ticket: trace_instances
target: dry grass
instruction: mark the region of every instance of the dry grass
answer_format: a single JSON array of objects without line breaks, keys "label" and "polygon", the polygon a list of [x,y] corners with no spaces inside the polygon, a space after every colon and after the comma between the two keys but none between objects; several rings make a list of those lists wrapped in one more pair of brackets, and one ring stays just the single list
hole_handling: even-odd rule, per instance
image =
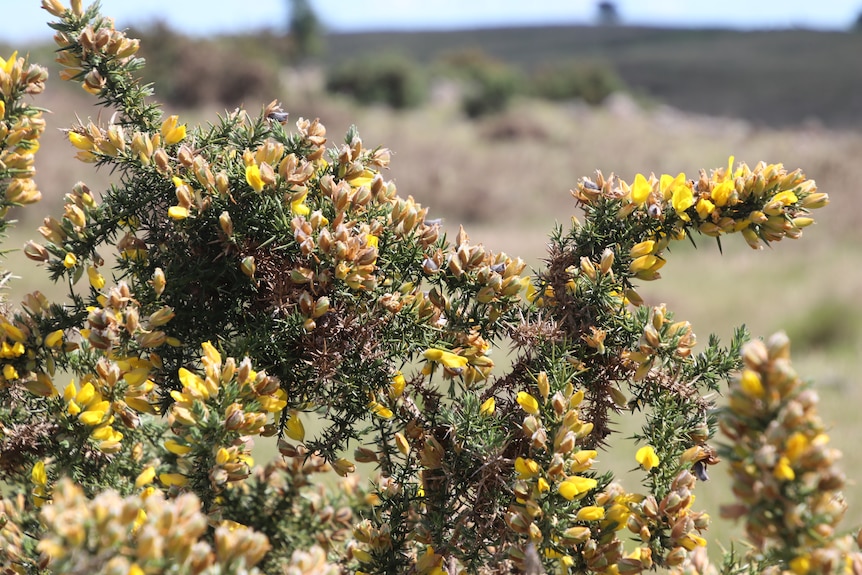
[{"label": "dry grass", "polygon": [[[751,251],[740,238],[726,238],[722,256],[712,241],[701,240],[697,251],[686,244],[674,249],[662,280],[644,287],[643,293],[651,303],[667,302],[678,318],[690,320],[703,341],[712,330],[726,341],[735,325],[746,322],[756,336],[787,327],[808,343],[809,349],[796,349],[796,364],[803,376],[820,381],[823,419],[835,422],[833,441],[845,452],[845,470],[852,479],[862,470],[862,456],[853,443],[862,433],[862,422],[857,413],[862,394],[854,380],[862,365],[857,352],[862,344],[862,302],[857,294],[862,278],[856,246],[862,238],[862,229],[855,220],[861,212],[857,181],[862,183],[862,135],[812,129],[779,131],[756,129],[740,121],[694,117],[661,108],[646,112],[620,99],[600,110],[523,101],[505,115],[475,123],[464,122],[454,107],[441,105],[395,114],[385,109],[356,109],[345,102],[316,98],[285,103],[294,118],[319,115],[329,129],[330,141],[338,144],[349,123],[355,123],[367,145],[386,145],[395,151],[391,173],[402,195],[410,194],[431,209],[431,217],[443,216],[450,232],[464,222],[473,240],[524,258],[533,266],[541,265],[546,235],[555,221],[566,225],[574,209],[568,191],[579,178],[598,168],[631,179],[636,172],[696,173],[697,169],[726,165],[729,153],[751,164],[762,159],[804,169],[832,199],[833,204],[817,215],[820,224],[807,230],[799,242],[786,241],[762,252]],[[74,153],[58,131],[51,129],[37,158],[38,180],[47,201],[29,209],[9,246],[16,247],[37,234],[35,229],[45,214],[59,215],[62,196],[80,178],[99,192],[110,178],[72,160]],[[85,118],[92,109],[86,95],[53,87],[40,103],[56,112],[49,119],[54,128],[64,127],[77,113]],[[13,284],[13,302],[24,292],[43,287],[38,270],[19,255],[12,254],[9,267],[24,279]],[[717,503],[728,500],[727,483],[720,468],[715,468],[713,481],[701,487],[699,501],[717,518]],[[602,464],[619,471],[631,468],[633,447],[622,445],[604,455]],[[862,523],[862,489],[858,483],[848,488],[848,524]],[[198,110],[183,115],[189,121],[213,121],[215,110]],[[726,542],[733,528],[723,524],[716,532]],[[814,329],[818,335],[813,341],[802,336]],[[818,337],[831,340],[818,347]]]}]

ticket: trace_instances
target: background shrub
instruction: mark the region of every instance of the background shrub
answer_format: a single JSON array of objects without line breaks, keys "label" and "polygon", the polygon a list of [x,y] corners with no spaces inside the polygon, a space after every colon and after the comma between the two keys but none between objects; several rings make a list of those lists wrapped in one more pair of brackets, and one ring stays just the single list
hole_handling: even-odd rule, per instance
[{"label": "background shrub", "polygon": [[273,54],[271,59],[251,58],[244,47],[220,44],[211,40],[192,39],[177,33],[163,23],[158,23],[147,29],[134,32],[141,36],[144,48],[141,52],[147,63],[143,73],[143,80],[159,85],[165,102],[176,107],[187,108],[210,104],[216,104],[231,108],[248,101],[267,99],[278,90],[278,54]]},{"label": "background shrub", "polygon": [[547,64],[539,68],[532,77],[532,89],[537,96],[552,100],[564,100],[579,99],[591,105],[601,104],[609,95],[616,91],[624,89],[624,83],[611,65],[605,63],[575,60],[571,61]]},{"label": "background shrub", "polygon": [[427,83],[424,72],[417,64],[397,54],[392,53],[365,57],[347,62],[329,71],[326,83],[327,89],[332,92],[348,95],[358,102],[366,105],[380,103],[385,104],[395,109],[413,108],[423,102],[426,96]]},{"label": "background shrub", "polygon": [[474,118],[503,111],[508,106],[515,95],[524,92],[524,79],[519,70],[489,56],[481,50],[469,49],[445,56],[443,60],[444,73],[451,75],[462,83],[462,109],[468,117]]}]

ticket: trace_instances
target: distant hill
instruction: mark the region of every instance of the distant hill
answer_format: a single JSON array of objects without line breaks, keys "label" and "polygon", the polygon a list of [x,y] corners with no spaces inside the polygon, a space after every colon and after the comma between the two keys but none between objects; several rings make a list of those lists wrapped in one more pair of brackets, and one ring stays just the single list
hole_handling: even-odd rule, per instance
[{"label": "distant hill", "polygon": [[338,64],[350,58],[380,51],[395,51],[429,64],[442,55],[467,48],[476,48],[529,72],[545,63],[582,58],[606,62],[614,67],[632,91],[685,110],[711,115],[739,117],[760,124],[775,126],[793,125],[815,119],[830,127],[862,129],[862,33],[823,32],[806,30],[735,31],[720,29],[668,29],[620,26],[616,27],[570,26],[472,30],[445,32],[386,32],[351,34],[333,34],[328,37],[327,64]]}]

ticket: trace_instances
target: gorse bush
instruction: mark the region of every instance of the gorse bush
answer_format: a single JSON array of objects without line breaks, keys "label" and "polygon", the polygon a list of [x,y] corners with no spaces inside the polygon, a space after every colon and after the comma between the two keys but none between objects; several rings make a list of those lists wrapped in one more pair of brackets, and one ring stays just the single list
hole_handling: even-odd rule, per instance
[{"label": "gorse bush", "polygon": [[[53,16],[64,79],[79,83],[113,114],[71,126],[67,135],[80,160],[116,173],[116,184],[98,194],[82,183],[71,185],[62,215],[47,218],[24,252],[70,289],[66,301],[52,302],[36,291],[0,317],[0,480],[0,563],[4,573],[419,573],[636,573],[662,567],[676,573],[862,573],[858,540],[836,527],[846,508],[839,492],[845,481],[816,410],[816,392],[801,383],[791,367],[786,336],[750,341],[742,329],[725,348],[714,336],[697,352],[694,329],[664,306],[646,306],[636,292],[639,282],[659,279],[671,243],[739,232],[752,247],[798,236],[828,199],[804,174],[773,164],[734,164],[696,175],[581,178],[572,192],[583,219],[552,231],[545,268],[528,277],[523,260],[473,244],[464,230],[448,239],[424,209],[382,175],[391,157],[384,147],[367,148],[354,128],[334,147],[320,121],[300,119],[287,129],[287,116],[274,101],[255,116],[241,109],[208,126],[191,129],[148,100],[149,88],[138,83],[138,46],[93,7],[42,0]],[[3,210],[40,199],[31,176],[44,119],[24,98],[43,90],[45,71],[14,55],[0,62]],[[720,452],[735,481],[727,516],[744,517],[748,545],[713,568],[704,553],[710,518],[694,506],[694,492],[718,463]],[[612,435],[612,418],[644,411],[636,458],[643,484],[631,491],[596,463]],[[276,438],[279,457],[257,466],[250,453],[255,436]],[[511,364],[495,363],[491,351],[510,346]],[[719,411],[711,398],[724,388],[730,403]],[[373,478],[358,479],[357,462],[373,468]]]}]

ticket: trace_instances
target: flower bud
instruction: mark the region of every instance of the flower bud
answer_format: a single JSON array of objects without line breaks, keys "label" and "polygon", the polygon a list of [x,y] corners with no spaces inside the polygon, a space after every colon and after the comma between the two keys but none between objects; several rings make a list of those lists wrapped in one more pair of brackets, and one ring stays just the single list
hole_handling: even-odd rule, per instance
[{"label": "flower bud", "polygon": [[233,236],[234,229],[230,215],[227,211],[223,211],[219,217],[219,222],[221,229],[229,239]]},{"label": "flower bud", "polygon": [[28,241],[25,245],[23,252],[28,259],[39,262],[45,262],[50,259],[50,255],[45,247],[32,241]]},{"label": "flower bud", "polygon": [[256,271],[256,267],[255,260],[253,256],[247,256],[242,259],[240,266],[241,271],[248,277],[253,278]]}]

